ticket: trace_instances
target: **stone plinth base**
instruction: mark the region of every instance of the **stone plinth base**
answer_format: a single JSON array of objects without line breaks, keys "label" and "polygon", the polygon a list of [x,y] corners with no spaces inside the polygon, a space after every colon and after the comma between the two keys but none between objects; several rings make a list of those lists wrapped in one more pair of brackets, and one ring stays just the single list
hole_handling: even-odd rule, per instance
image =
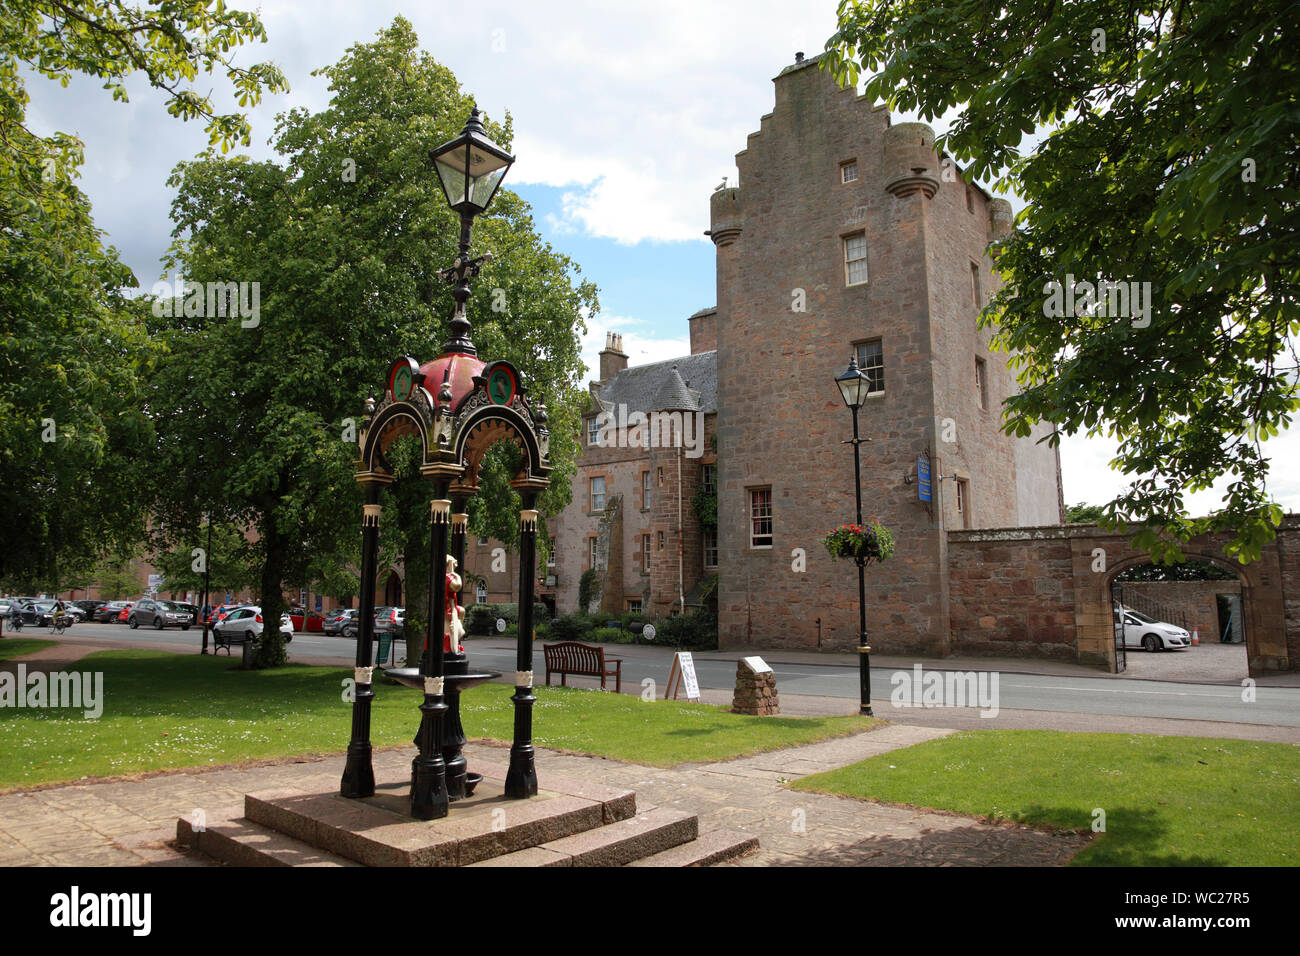
[{"label": "stone plinth base", "polygon": [[732,712],[751,715],[779,715],[779,702],[774,673],[770,670],[755,674],[743,660],[738,663],[735,689],[733,697]]}]

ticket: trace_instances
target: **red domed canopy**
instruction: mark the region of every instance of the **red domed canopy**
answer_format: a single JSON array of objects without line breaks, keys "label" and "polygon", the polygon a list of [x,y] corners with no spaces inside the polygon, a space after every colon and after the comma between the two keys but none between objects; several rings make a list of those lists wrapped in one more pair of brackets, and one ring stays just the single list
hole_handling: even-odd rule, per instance
[{"label": "red domed canopy", "polygon": [[[441,356],[421,366],[420,373],[424,376],[423,386],[434,399],[438,407],[448,403],[453,412],[475,388],[474,377],[480,375],[486,364],[477,357],[461,353],[450,353]],[[443,389],[444,381],[450,392],[449,404]]]}]

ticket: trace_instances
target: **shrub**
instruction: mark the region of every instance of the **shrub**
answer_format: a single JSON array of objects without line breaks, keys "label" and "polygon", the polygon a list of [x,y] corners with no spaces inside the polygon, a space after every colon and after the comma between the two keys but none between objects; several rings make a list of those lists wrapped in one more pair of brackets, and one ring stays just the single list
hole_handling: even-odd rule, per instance
[{"label": "shrub", "polygon": [[716,649],[718,644],[717,621],[715,616],[706,612],[698,612],[685,615],[678,615],[651,622],[655,626],[656,636],[652,641],[648,641],[638,633],[634,639],[636,644],[651,644],[690,649]]},{"label": "shrub", "polygon": [[[467,634],[478,635],[491,635],[496,633],[495,622],[499,617],[506,622],[507,632],[511,632],[518,626],[518,603],[472,604],[466,608],[465,625]],[[534,625],[549,620],[549,608],[543,602],[534,602]]]},{"label": "shrub", "polygon": [[593,630],[594,626],[592,622],[581,615],[564,615],[550,622],[548,630],[550,637],[553,641],[578,641],[585,640],[587,635]]},{"label": "shrub", "polygon": [[578,597],[579,613],[585,613],[589,607],[593,591],[597,583],[597,572],[593,569],[588,569],[581,574],[579,581],[579,590]]},{"label": "shrub", "polygon": [[590,631],[585,639],[593,642],[614,643],[626,643],[630,641],[631,635],[619,628],[598,627]]}]

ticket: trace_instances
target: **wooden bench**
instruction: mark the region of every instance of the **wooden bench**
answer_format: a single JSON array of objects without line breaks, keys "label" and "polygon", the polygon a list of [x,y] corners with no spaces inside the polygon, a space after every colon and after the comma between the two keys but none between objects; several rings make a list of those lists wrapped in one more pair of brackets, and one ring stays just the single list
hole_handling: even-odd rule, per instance
[{"label": "wooden bench", "polygon": [[613,675],[616,679],[616,693],[621,693],[621,659],[605,657],[604,648],[576,642],[563,642],[543,645],[546,671],[546,683],[549,687],[552,671],[561,675],[561,686],[566,686],[567,675],[600,677],[602,689],[606,689],[606,678]]}]

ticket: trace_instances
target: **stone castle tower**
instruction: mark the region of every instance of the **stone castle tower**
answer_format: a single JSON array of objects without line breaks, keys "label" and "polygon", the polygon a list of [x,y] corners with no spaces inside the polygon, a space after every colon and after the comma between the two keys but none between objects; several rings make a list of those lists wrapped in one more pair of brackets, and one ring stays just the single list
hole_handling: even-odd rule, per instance
[{"label": "stone castle tower", "polygon": [[[965,182],[959,168],[935,152],[933,130],[919,122],[892,125],[889,114],[801,57],[775,79],[775,107],[736,158],[741,185],[712,194],[710,234],[717,248],[718,511],[720,647],[758,645],[848,650],[857,640],[856,566],[829,558],[819,539],[854,514],[852,422],[834,383],[854,353],[873,380],[873,392],[861,412],[863,510],[893,530],[898,545],[893,559],[867,570],[868,641],[877,651],[948,652],[949,628],[946,533],[948,529],[1060,524],[1062,513],[1057,452],[1036,435],[1017,441],[1000,433],[1000,404],[1016,387],[1004,355],[989,349],[990,330],[980,330],[976,318],[998,282],[985,247],[1012,227],[1010,205]],[[917,500],[917,456],[927,454],[935,480],[932,505]]]}]

